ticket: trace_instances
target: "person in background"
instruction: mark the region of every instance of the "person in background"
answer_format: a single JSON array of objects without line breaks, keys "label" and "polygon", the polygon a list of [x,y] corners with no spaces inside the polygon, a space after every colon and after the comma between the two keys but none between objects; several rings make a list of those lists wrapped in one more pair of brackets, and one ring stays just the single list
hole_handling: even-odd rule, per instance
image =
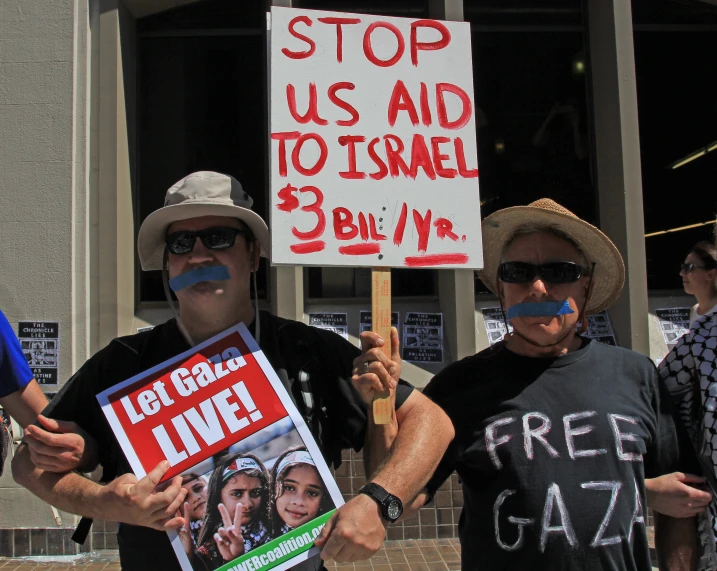
[{"label": "person in background", "polygon": [[[0,310],[0,406],[26,430],[25,441],[29,446],[31,456],[35,464],[48,471],[61,473],[73,470],[92,469],[96,463],[96,444],[75,422],[53,420],[40,415],[48,402],[39,385],[34,378],[20,344],[10,324],[4,314]],[[2,459],[4,459],[11,443],[7,427],[2,425]],[[0,463],[0,475],[4,467]],[[32,425],[37,421],[40,426]]]},{"label": "person in background", "polygon": [[717,274],[717,248],[705,240],[695,245],[682,266],[684,289],[697,297],[698,303],[692,308],[690,331],[681,337],[659,367],[659,373],[674,402],[678,417],[686,429],[699,458],[705,478],[683,473],[671,474],[662,478],[658,500],[664,503],[670,503],[675,512],[690,510],[699,512],[698,520],[701,552],[698,569],[717,569],[717,555],[715,551],[715,538],[717,530],[717,504],[713,498],[707,511],[703,509],[706,503],[702,498],[694,499],[697,489],[704,496],[717,495],[717,385],[717,296],[715,289]]},{"label": "person in background", "polygon": [[694,245],[681,267],[680,272],[685,292],[696,297],[697,302],[690,311],[690,329],[698,318],[713,313],[717,308],[717,246],[707,241],[701,241]]}]

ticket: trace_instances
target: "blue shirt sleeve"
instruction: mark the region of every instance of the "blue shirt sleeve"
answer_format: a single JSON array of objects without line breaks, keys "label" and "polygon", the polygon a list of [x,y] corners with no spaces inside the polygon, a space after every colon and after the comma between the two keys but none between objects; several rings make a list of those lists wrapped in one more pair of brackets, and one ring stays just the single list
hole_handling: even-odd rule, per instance
[{"label": "blue shirt sleeve", "polygon": [[11,326],[4,315],[0,310],[0,398],[23,388],[29,383],[33,376],[19,342]]}]

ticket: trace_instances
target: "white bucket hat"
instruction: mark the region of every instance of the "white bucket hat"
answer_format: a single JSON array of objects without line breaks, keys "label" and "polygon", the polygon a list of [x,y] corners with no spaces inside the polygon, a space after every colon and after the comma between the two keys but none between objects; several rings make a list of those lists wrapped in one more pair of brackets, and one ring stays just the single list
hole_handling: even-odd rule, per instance
[{"label": "white bucket hat", "polygon": [[595,263],[592,285],[592,292],[585,308],[585,315],[598,313],[613,304],[619,296],[623,288],[625,280],[625,271],[623,259],[616,246],[602,231],[580,218],[551,199],[543,198],[525,206],[510,207],[495,212],[482,221],[482,228],[484,251],[484,268],[478,272],[479,277],[490,290],[497,295],[497,275],[502,253],[506,243],[521,225],[543,225],[556,228],[571,238],[583,251],[589,264]]},{"label": "white bucket hat", "polygon": [[225,216],[239,219],[247,225],[260,244],[262,256],[268,257],[269,247],[269,232],[265,221],[257,214],[251,210],[253,200],[236,179],[228,175],[207,171],[200,171],[188,175],[169,188],[166,194],[164,206],[149,215],[141,225],[138,236],[138,251],[142,270],[162,270],[166,231],[170,224],[177,221],[206,216]]}]

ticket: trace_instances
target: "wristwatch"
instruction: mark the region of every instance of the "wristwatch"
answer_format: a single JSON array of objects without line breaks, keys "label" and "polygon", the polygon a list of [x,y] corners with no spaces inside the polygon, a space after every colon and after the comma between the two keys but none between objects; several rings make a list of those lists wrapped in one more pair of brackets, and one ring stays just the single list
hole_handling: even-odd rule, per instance
[{"label": "wristwatch", "polygon": [[382,517],[393,524],[401,515],[403,511],[403,505],[400,499],[386,491],[383,487],[375,483],[368,483],[361,488],[359,492],[367,495],[373,499],[380,506]]}]

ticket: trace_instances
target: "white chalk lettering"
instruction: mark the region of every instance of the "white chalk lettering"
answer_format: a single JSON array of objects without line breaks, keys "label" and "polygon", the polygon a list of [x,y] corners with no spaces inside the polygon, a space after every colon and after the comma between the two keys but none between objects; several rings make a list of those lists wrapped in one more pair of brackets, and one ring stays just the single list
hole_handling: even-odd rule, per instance
[{"label": "white chalk lettering", "polygon": [[185,368],[179,368],[170,373],[170,378],[180,396],[185,397],[189,396],[194,392],[198,390],[197,386],[189,371]]},{"label": "white chalk lettering", "polygon": [[640,442],[639,436],[633,433],[621,431],[618,425],[618,421],[626,422],[635,425],[639,425],[639,419],[634,417],[616,414],[608,414],[609,421],[615,438],[616,451],[619,459],[625,461],[633,461],[642,462],[642,453],[625,452],[623,448],[623,441]]},{"label": "white chalk lettering", "polygon": [[207,445],[212,445],[224,438],[224,434],[211,399],[208,399],[199,404],[202,414],[200,414],[194,407],[184,412],[184,415],[192,426],[198,433]]},{"label": "white chalk lettering", "polygon": [[507,443],[512,439],[512,435],[503,435],[496,439],[495,431],[500,427],[511,423],[515,421],[514,416],[497,420],[488,425],[485,430],[486,448],[489,455],[495,466],[498,470],[502,469],[502,464],[495,450],[500,445]]},{"label": "white chalk lettering", "polygon": [[618,535],[610,537],[603,537],[614,511],[622,484],[621,482],[611,481],[599,481],[595,482],[590,482],[582,483],[581,486],[584,489],[611,491],[611,499],[606,513],[590,545],[594,547],[617,544],[621,542],[621,537]]},{"label": "white chalk lettering", "polygon": [[[555,458],[559,457],[559,452],[548,443],[544,436],[550,431],[552,423],[546,415],[538,412],[529,412],[522,417],[523,426],[524,448],[528,459],[532,460],[534,456],[533,445],[532,440],[534,439],[541,443],[551,457]],[[530,422],[531,418],[538,418],[541,422],[540,426],[534,428],[530,428]]]},{"label": "white chalk lettering", "polygon": [[591,457],[607,453],[607,449],[597,449],[575,450],[574,437],[584,435],[590,433],[594,427],[589,424],[584,425],[574,428],[570,426],[572,422],[598,415],[596,411],[585,411],[577,413],[565,415],[563,421],[566,443],[571,460],[580,457]]},{"label": "white chalk lettering", "polygon": [[133,404],[128,396],[123,396],[120,400],[132,424],[135,424],[143,420],[146,417],[142,414],[136,411]]},{"label": "white chalk lettering", "polygon": [[521,548],[524,542],[524,526],[534,524],[534,518],[518,518],[511,516],[508,517],[508,521],[513,524],[517,525],[518,529],[518,537],[513,544],[507,544],[502,541],[500,534],[500,509],[506,498],[516,493],[516,490],[504,490],[497,498],[493,508],[494,518],[494,529],[496,541],[500,547],[506,551],[515,551]]},{"label": "white chalk lettering", "polygon": [[165,457],[170,463],[173,467],[187,458],[187,453],[184,451],[177,451],[168,434],[163,424],[151,429]]},{"label": "white chalk lettering", "polygon": [[629,544],[632,540],[633,529],[635,524],[641,524],[644,528],[645,522],[640,491],[638,486],[637,481],[634,482],[635,500],[635,507],[633,512],[628,535],[628,542]]},{"label": "white chalk lettering", "polygon": [[[549,488],[547,494],[542,519],[540,542],[539,548],[541,553],[544,552],[548,539],[549,534],[556,533],[562,533],[565,537],[571,547],[577,547],[577,539],[568,515],[567,509],[563,501],[559,486],[554,482]],[[551,526],[552,515],[554,505],[557,506],[560,518],[560,525],[555,526]]]}]

